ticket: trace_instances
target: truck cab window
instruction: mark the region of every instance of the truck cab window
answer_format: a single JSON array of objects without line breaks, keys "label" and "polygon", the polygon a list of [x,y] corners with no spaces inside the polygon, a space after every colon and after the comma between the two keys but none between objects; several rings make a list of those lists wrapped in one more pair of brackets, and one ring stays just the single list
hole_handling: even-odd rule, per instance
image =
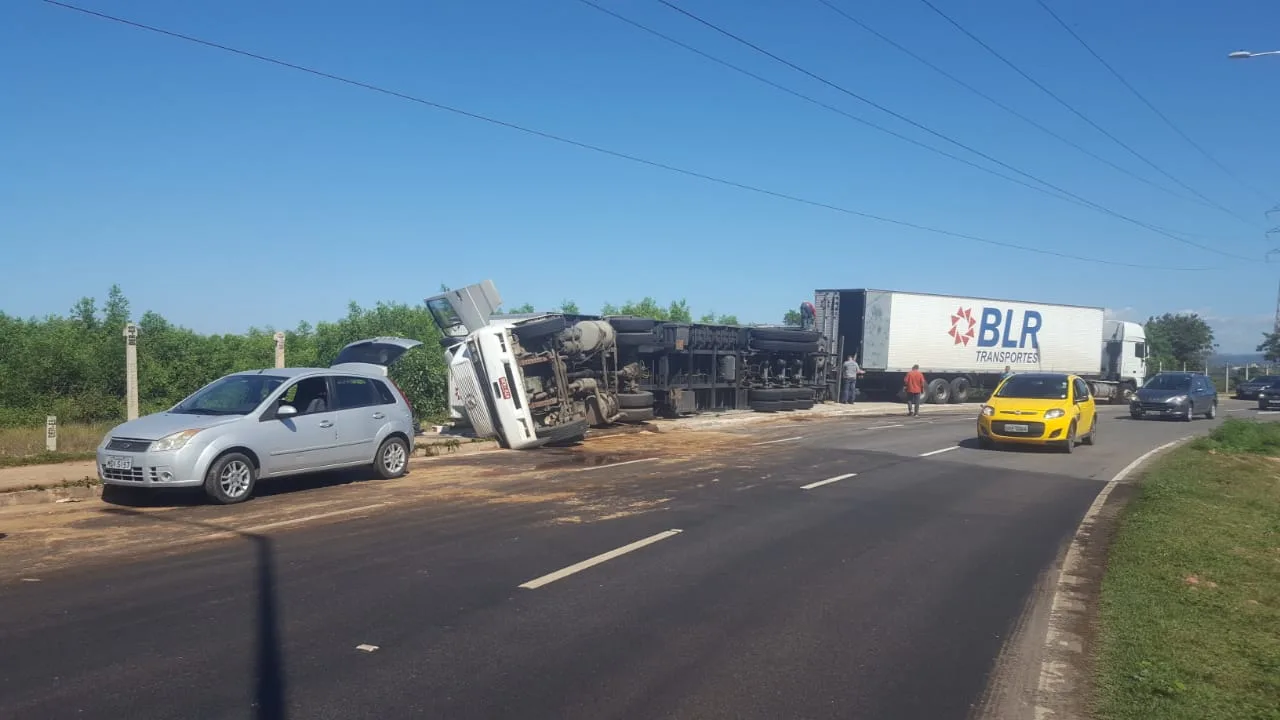
[{"label": "truck cab window", "polygon": [[1135,344],[1135,357],[1140,358],[1144,358],[1146,355],[1146,343],[1140,342]]}]

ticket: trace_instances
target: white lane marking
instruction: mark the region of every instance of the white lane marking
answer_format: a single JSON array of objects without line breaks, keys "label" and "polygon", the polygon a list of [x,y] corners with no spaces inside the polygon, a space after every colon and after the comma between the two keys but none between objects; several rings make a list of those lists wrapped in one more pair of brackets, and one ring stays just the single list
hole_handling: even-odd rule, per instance
[{"label": "white lane marking", "polygon": [[803,439],[804,436],[796,436],[787,438],[773,440],[761,442],[753,443],[750,446],[756,446],[787,442]]},{"label": "white lane marking", "polygon": [[893,428],[904,427],[904,424],[898,423],[900,424],[890,424],[874,426],[868,427],[864,429],[871,430],[884,429]]},{"label": "white lane marking", "polygon": [[801,490],[808,490],[857,476],[857,473],[848,473],[801,486]]},{"label": "white lane marking", "polygon": [[380,649],[379,646],[368,644],[361,644],[356,646],[356,649],[362,651],[366,652],[371,653]]},{"label": "white lane marking", "polygon": [[571,471],[575,472],[580,472],[594,470],[606,469],[624,466],[639,463],[655,461],[661,459],[657,457],[646,458],[627,461],[609,464],[585,467],[581,468],[576,468]]},{"label": "white lane marking", "polygon": [[[1152,449],[1131,462],[1116,474],[1097,495],[1082,519],[1064,557],[1057,579],[1042,651],[1041,669],[1038,682],[1039,697],[1054,700],[1071,685],[1062,675],[1072,667],[1058,656],[1066,646],[1054,641],[1064,637],[1070,637],[1066,628],[1079,615],[1087,613],[1087,606],[1080,602],[1074,586],[1084,570],[1082,556],[1083,546],[1092,533],[1098,515],[1112,492],[1125,478],[1153,456],[1188,440],[1190,435]],[[1049,717],[1058,714],[1051,708],[1039,703],[1035,708],[1035,717]],[[1078,652],[1072,647],[1068,647],[1073,652]]]},{"label": "white lane marking", "polygon": [[526,589],[535,589],[564,578],[581,571],[681,533],[681,529],[671,529],[596,556],[524,583],[518,587]]},{"label": "white lane marking", "polygon": [[314,521],[344,515],[367,511],[385,507],[389,503],[379,503],[370,505],[351,508],[285,520],[254,526],[239,528],[229,528],[224,532],[215,533],[219,535],[229,533],[250,533]]},{"label": "white lane marking", "polygon": [[1240,412],[1244,412],[1249,410],[1252,408],[1236,408],[1232,409],[1228,409],[1225,411],[1229,413]]},{"label": "white lane marking", "polygon": [[1280,411],[1263,411],[1261,410],[1256,413],[1259,415],[1273,415],[1280,414]]},{"label": "white lane marking", "polygon": [[960,446],[951,446],[948,447],[920,454],[919,457],[927,457],[949,452],[960,449]]}]

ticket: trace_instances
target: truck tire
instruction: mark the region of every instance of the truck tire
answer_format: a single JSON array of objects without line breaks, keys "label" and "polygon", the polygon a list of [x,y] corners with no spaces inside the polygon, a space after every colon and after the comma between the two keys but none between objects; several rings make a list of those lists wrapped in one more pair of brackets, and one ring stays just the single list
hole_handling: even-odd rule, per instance
[{"label": "truck tire", "polygon": [[614,328],[618,333],[629,333],[633,332],[646,333],[651,332],[659,322],[649,318],[626,316],[614,316],[605,318]]},{"label": "truck tire", "polygon": [[938,378],[930,382],[926,389],[926,402],[936,404],[946,404],[950,401],[951,391],[951,385],[946,379]]},{"label": "truck tire", "polygon": [[792,410],[808,410],[814,408],[814,402],[810,399],[794,399],[796,400],[787,401]]},{"label": "truck tire", "polygon": [[651,407],[649,408],[642,408],[622,410],[617,422],[624,423],[640,423],[653,420],[655,417],[655,410]]},{"label": "truck tire", "polygon": [[655,345],[659,342],[657,336],[651,332],[619,332],[616,336],[616,344],[620,347],[636,347],[644,345]]},{"label": "truck tire", "polygon": [[749,398],[751,402],[762,401],[780,401],[812,399],[812,390],[809,388],[757,388],[751,390]]},{"label": "truck tire", "polygon": [[589,426],[586,420],[579,420],[551,428],[539,429],[536,433],[538,438],[546,440],[548,445],[566,445],[576,443],[584,439]]},{"label": "truck tire", "polygon": [[750,403],[751,410],[758,412],[777,412],[789,409],[789,401],[756,401]]},{"label": "truck tire", "polygon": [[751,348],[758,351],[781,352],[792,352],[804,354],[817,352],[820,344],[816,341],[804,342],[795,342],[776,340],[753,340],[750,344]]},{"label": "truck tire", "polygon": [[568,327],[566,319],[560,316],[554,316],[528,322],[512,328],[513,333],[519,338],[522,343],[528,343],[543,337],[560,333]]},{"label": "truck tire", "polygon": [[652,392],[645,391],[634,393],[618,393],[617,396],[620,409],[626,410],[652,408],[654,404],[654,396]]},{"label": "truck tire", "polygon": [[951,394],[950,403],[962,403],[966,402],[971,386],[969,378],[962,376],[951,379],[950,386]]},{"label": "truck tire", "polygon": [[750,328],[750,336],[753,341],[767,341],[800,342],[804,343],[817,342],[820,338],[820,332],[811,330],[779,328]]}]

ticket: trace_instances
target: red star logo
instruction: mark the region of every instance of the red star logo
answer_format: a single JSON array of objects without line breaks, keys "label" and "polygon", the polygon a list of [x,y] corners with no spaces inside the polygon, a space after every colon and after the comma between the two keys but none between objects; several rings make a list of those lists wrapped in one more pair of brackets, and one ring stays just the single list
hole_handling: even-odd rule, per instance
[{"label": "red star logo", "polygon": [[958,308],[957,312],[951,316],[951,326],[948,334],[954,339],[954,344],[967,346],[968,342],[976,337],[974,330],[976,323],[972,316],[971,309],[963,308]]}]

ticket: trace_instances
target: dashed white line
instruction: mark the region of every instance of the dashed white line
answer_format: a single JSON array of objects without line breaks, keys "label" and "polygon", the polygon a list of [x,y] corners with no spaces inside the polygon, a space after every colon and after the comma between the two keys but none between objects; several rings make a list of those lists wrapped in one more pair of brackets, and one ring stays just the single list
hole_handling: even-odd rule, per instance
[{"label": "dashed white line", "polygon": [[371,653],[376,651],[381,648],[379,646],[368,644],[361,644],[356,646],[356,649],[364,652]]},{"label": "dashed white line", "polygon": [[952,446],[928,452],[922,453],[918,457],[928,457],[960,449],[959,446]]},{"label": "dashed white line", "polygon": [[219,535],[229,533],[252,533],[334,517],[378,509],[387,505],[388,503],[373,504],[285,520],[260,525],[237,528],[229,528],[225,531],[221,531],[214,534]]},{"label": "dashed white line", "polygon": [[901,423],[896,424],[891,424],[871,426],[864,429],[871,430],[884,429],[893,428],[904,427],[905,425]]},{"label": "dashed white line", "polygon": [[1248,411],[1252,408],[1235,408],[1233,409],[1227,409],[1226,412],[1231,413]]},{"label": "dashed white line", "polygon": [[797,436],[793,437],[779,439],[754,443],[750,446],[758,446],[779,443],[794,441],[802,439],[805,436]]},{"label": "dashed white line", "polygon": [[856,477],[857,473],[848,473],[801,486],[801,490],[809,490],[846,479]]},{"label": "dashed white line", "polygon": [[654,535],[566,567],[522,584],[518,587],[525,589],[536,589],[594,566],[679,534],[683,531],[679,529],[672,529]]},{"label": "dashed white line", "polygon": [[574,472],[580,472],[594,470],[606,469],[624,466],[639,463],[655,461],[661,459],[656,457],[645,458],[615,463],[577,468],[571,470]]},{"label": "dashed white line", "polygon": [[1280,411],[1261,411],[1261,410],[1256,413],[1259,415],[1273,415],[1280,414]]}]

